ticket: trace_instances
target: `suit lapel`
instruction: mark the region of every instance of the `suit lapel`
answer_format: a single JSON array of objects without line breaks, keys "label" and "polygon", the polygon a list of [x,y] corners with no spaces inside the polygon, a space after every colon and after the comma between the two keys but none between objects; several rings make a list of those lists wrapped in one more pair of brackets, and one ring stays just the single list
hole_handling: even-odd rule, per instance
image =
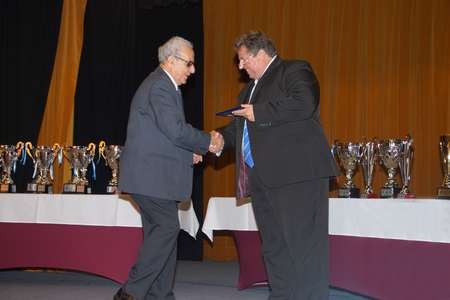
[{"label": "suit lapel", "polygon": [[270,80],[276,69],[281,65],[282,61],[279,57],[276,57],[275,59],[260,79],[257,84],[253,93],[252,98],[252,103],[256,103],[259,99],[258,95],[261,88],[264,85],[266,81]]},{"label": "suit lapel", "polygon": [[161,79],[166,81],[170,84],[171,88],[171,92],[176,98],[177,104],[181,109],[184,112],[183,102],[182,97],[181,90],[178,86],[178,91],[175,87],[172,81],[166,73],[161,67],[158,67],[157,69],[159,76],[160,74]]}]

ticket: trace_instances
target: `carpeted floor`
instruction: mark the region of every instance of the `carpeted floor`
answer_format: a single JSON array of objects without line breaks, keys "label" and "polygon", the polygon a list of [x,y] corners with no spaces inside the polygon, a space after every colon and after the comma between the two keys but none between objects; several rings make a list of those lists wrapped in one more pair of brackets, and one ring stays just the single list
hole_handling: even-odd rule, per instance
[{"label": "carpeted floor", "polygon": [[[75,272],[45,271],[0,270],[0,299],[5,300],[78,300],[82,299],[93,300],[111,300],[115,292],[120,286],[116,282],[100,277],[88,274]],[[229,300],[233,299],[244,300],[258,300],[267,299],[269,293],[267,287],[257,287],[239,291],[235,288],[239,268],[237,262],[205,262],[179,261],[178,266],[175,287],[176,300]],[[330,288],[330,300],[363,300],[368,298],[345,291]]]}]

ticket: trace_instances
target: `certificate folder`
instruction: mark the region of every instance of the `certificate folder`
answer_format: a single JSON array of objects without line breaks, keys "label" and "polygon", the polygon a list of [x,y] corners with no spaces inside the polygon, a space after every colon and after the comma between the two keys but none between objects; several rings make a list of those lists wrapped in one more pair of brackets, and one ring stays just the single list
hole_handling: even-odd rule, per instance
[{"label": "certificate folder", "polygon": [[241,105],[240,105],[233,107],[229,109],[219,112],[216,113],[216,116],[228,117],[232,116],[230,117],[235,116],[232,113],[233,111],[242,109]]}]

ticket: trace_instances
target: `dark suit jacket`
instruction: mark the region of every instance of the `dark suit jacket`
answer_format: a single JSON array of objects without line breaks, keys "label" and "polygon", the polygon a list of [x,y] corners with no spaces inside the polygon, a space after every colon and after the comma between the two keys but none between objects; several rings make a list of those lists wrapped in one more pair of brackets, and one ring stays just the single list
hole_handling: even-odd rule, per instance
[{"label": "dark suit jacket", "polygon": [[[335,176],[338,172],[319,120],[319,84],[309,64],[305,61],[285,61],[277,57],[259,80],[254,91],[251,102],[254,108],[255,122],[247,122],[253,158],[255,163],[253,170],[259,177],[265,185],[272,188],[303,181],[320,178]],[[226,148],[233,145],[236,149],[236,157],[241,155],[242,132],[244,123],[242,118],[236,118],[221,131],[224,136]],[[241,91],[239,98],[240,103],[247,103],[253,81]]]},{"label": "dark suit jacket", "polygon": [[175,89],[174,85],[163,69],[159,67],[143,81],[133,97],[130,110],[125,147],[120,159],[120,170],[119,187],[121,191],[172,200],[188,200],[192,193],[193,160],[193,152],[204,154],[208,151],[210,140],[210,135],[194,128],[186,122],[183,107],[183,101],[180,91]]}]

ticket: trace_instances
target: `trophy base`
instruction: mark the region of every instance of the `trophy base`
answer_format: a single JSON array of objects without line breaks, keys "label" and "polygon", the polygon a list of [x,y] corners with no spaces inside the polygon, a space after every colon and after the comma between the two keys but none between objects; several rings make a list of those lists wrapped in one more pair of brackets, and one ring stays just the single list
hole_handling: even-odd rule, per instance
[{"label": "trophy base", "polygon": [[417,197],[415,195],[411,193],[407,193],[405,194],[399,193],[398,196],[398,198],[405,199],[413,199]]},{"label": "trophy base", "polygon": [[341,198],[359,198],[360,196],[360,189],[358,188],[340,188],[338,191],[338,197]]},{"label": "trophy base", "polygon": [[438,199],[449,199],[450,201],[450,188],[443,187],[439,187],[438,190]]},{"label": "trophy base", "polygon": [[361,196],[361,198],[373,199],[378,198],[378,195],[375,193],[362,193]]},{"label": "trophy base", "polygon": [[63,193],[68,194],[92,194],[92,189],[90,186],[74,184],[72,183],[67,183],[63,185]]},{"label": "trophy base", "polygon": [[380,193],[380,197],[383,198],[396,198],[399,193],[401,190],[400,188],[396,187],[382,187]]},{"label": "trophy base", "polygon": [[0,193],[16,193],[17,189],[16,190],[16,185],[14,184],[0,184]]},{"label": "trophy base", "polygon": [[32,183],[28,183],[27,186],[27,192],[30,193],[43,193],[52,194],[53,192],[53,185],[49,184],[42,184]]},{"label": "trophy base", "polygon": [[114,185],[115,186],[111,185],[108,185],[106,188],[106,193],[109,194],[114,194],[119,193],[118,188],[118,187]]}]

